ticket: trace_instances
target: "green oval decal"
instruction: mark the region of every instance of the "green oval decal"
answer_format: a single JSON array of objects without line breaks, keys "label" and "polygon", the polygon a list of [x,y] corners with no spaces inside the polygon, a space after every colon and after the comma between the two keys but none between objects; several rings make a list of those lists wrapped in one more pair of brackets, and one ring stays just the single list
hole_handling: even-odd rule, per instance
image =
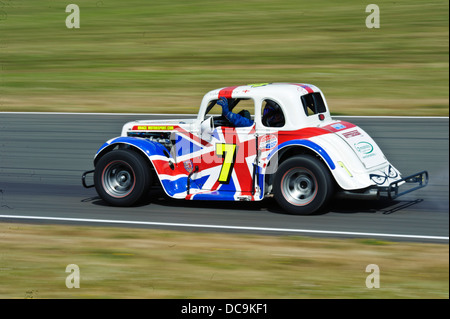
[{"label": "green oval decal", "polygon": [[372,152],[374,148],[373,147],[370,143],[366,142],[360,142],[355,144],[355,149],[359,152],[363,154],[368,154]]}]

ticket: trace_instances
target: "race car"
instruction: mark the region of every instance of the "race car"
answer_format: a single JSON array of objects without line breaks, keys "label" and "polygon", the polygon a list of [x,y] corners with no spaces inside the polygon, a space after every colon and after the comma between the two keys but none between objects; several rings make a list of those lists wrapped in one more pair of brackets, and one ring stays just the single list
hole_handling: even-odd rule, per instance
[{"label": "race car", "polygon": [[[325,97],[319,88],[311,84],[293,83],[261,83],[257,84],[226,87],[210,91],[203,98],[196,118],[179,120],[148,120],[128,122],[124,125],[120,136],[111,139],[101,146],[94,157],[94,170],[83,172],[82,181],[84,187],[95,187],[98,194],[105,202],[115,206],[130,206],[149,195],[149,188],[155,185],[162,188],[169,198],[190,200],[229,201],[260,201],[267,197],[273,197],[282,209],[291,214],[306,215],[323,211],[334,195],[355,198],[378,199],[382,195],[391,199],[426,186],[428,182],[428,172],[424,171],[402,178],[401,174],[387,159],[373,139],[361,128],[351,123],[332,119]],[[236,127],[222,111],[224,102],[233,114],[250,113],[249,125]],[[93,183],[88,185],[85,178],[89,174],[93,174]],[[404,183],[412,186],[399,191]]]}]

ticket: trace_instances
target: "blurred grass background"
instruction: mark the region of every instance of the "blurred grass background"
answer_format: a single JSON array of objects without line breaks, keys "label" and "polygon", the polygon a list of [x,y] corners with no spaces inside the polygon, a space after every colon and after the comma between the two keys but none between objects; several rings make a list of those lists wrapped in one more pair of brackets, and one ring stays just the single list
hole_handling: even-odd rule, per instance
[{"label": "blurred grass background", "polygon": [[[327,239],[292,236],[271,236],[213,233],[197,233],[173,231],[66,225],[35,225],[0,223],[0,298],[182,298],[221,299],[273,298],[277,299],[338,298],[389,299],[393,298],[424,299],[449,299],[449,245],[445,244],[398,243],[373,239]],[[65,280],[69,274],[64,271],[69,264],[77,264],[80,270],[80,289],[66,289]],[[380,270],[380,288],[367,289],[366,278],[373,272],[365,272],[368,264],[377,264]]]},{"label": "blurred grass background", "polygon": [[[367,3],[356,0],[331,1],[265,0],[258,1],[154,0],[98,0],[59,1],[3,0],[0,5],[0,111],[119,112],[196,113],[202,97],[207,91],[224,86],[262,82],[301,82],[315,84],[324,91],[333,114],[360,115],[431,115],[448,116],[449,78],[448,57],[448,1],[377,1],[380,11],[381,25],[380,29],[368,29],[365,24]],[[67,29],[65,8],[70,2],[80,6],[81,29]]]},{"label": "blurred grass background", "polygon": [[[0,0],[0,111],[195,113],[202,98],[207,91],[225,86],[262,82],[302,82],[315,84],[323,90],[333,113],[351,115],[429,115],[448,116],[449,79],[448,56],[448,1],[376,1],[381,13],[381,29],[366,29],[366,3],[356,0],[331,1],[265,0],[260,1],[104,0]],[[0,224],[0,298],[7,298],[249,298],[448,298],[448,245],[392,243],[373,240],[361,241],[212,234],[78,227],[61,227]],[[366,289],[364,267],[371,263],[379,264],[382,272],[381,283],[383,289]],[[64,268],[71,263],[79,264],[81,271],[81,289],[66,289]],[[81,29],[67,29],[65,7],[75,2],[81,10]]]}]

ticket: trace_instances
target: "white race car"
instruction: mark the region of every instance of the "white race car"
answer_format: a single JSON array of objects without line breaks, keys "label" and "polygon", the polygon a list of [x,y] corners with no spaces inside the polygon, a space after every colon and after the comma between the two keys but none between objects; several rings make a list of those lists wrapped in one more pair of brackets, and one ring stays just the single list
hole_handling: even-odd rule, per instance
[{"label": "white race car", "polygon": [[[130,206],[149,194],[149,186],[160,185],[168,196],[177,199],[200,200],[258,201],[272,195],[286,212],[294,214],[311,214],[322,210],[335,194],[348,197],[377,199],[382,195],[393,198],[426,186],[428,182],[428,175],[426,171],[402,178],[400,172],[391,165],[373,139],[362,128],[350,123],[332,119],[325,99],[319,88],[310,84],[286,83],[264,83],[258,84],[228,87],[210,91],[204,96],[196,119],[182,120],[150,120],[129,122],[124,125],[120,136],[107,141],[97,152],[94,159],[95,170],[85,172],[82,177],[84,187],[95,187],[100,197],[111,205]],[[246,110],[252,114],[244,121],[247,126],[236,126],[217,103],[225,99],[230,111],[243,117]],[[94,173],[92,186],[86,184],[86,175]],[[399,188],[403,183],[414,183],[401,193]]]}]

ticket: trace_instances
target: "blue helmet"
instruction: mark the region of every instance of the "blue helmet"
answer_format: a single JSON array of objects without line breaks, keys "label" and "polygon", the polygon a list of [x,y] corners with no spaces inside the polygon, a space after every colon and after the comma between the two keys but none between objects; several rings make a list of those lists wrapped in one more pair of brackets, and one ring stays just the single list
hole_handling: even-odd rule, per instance
[{"label": "blue helmet", "polygon": [[271,127],[279,127],[284,126],[285,122],[284,115],[280,107],[276,102],[270,100],[266,100],[266,105],[263,111],[262,123],[266,126]]},{"label": "blue helmet", "polygon": [[248,118],[246,119],[251,120],[251,115],[249,111],[245,109],[244,109],[242,110],[241,110],[238,114],[242,116],[243,117]]}]

